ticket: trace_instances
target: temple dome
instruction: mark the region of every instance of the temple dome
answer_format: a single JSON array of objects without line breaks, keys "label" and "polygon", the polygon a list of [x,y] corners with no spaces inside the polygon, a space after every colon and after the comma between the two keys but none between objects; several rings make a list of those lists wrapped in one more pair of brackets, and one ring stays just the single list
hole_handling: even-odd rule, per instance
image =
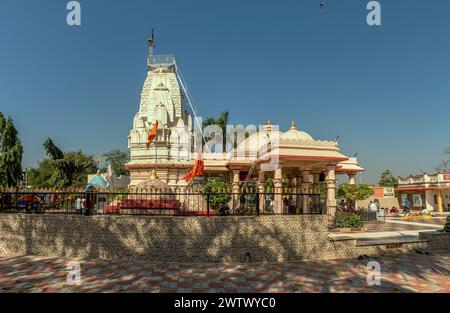
[{"label": "temple dome", "polygon": [[173,190],[169,187],[169,185],[159,179],[158,178],[155,171],[153,170],[150,174],[149,178],[135,186],[131,187],[131,192],[134,193],[155,193],[172,194]]},{"label": "temple dome", "polygon": [[283,140],[288,140],[307,141],[311,141],[315,140],[307,133],[299,130],[298,131],[295,125],[294,121],[292,121],[289,130],[283,133],[280,138]]},{"label": "temple dome", "polygon": [[273,140],[279,140],[282,134],[279,130],[275,130],[271,128],[265,127],[264,131],[261,131],[253,134],[247,138],[239,144],[238,150],[245,151],[252,151],[256,152],[264,146],[268,144]]},{"label": "temple dome", "polygon": [[91,185],[98,188],[107,188],[107,181],[102,177],[101,177],[99,173],[89,182],[89,185]]}]

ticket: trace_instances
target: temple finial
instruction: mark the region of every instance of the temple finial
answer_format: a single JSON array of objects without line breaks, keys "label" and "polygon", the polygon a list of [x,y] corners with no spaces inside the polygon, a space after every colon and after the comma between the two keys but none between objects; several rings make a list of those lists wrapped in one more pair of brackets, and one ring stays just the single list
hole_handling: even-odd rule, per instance
[{"label": "temple finial", "polygon": [[296,129],[296,126],[294,120],[293,121],[292,119],[291,124],[289,129]]},{"label": "temple finial", "polygon": [[153,58],[154,40],[154,31],[152,28],[152,34],[150,38],[149,36],[147,40],[148,46],[148,53],[147,62],[149,67],[153,62]]},{"label": "temple finial", "polygon": [[149,178],[151,180],[158,179],[158,177],[156,171],[153,169],[154,170],[150,171]]}]

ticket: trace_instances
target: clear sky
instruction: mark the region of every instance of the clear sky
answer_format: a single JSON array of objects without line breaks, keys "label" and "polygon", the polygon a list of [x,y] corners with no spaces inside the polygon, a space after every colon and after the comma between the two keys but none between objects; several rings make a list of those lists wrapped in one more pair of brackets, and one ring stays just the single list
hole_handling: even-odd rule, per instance
[{"label": "clear sky", "polygon": [[450,0],[382,0],[382,26],[377,28],[368,26],[366,22],[366,0],[327,0],[324,9],[319,9],[319,0],[247,1],[223,0],[193,1],[151,0],[116,1],[110,0],[81,0],[82,26],[70,28],[66,23],[66,0],[1,0],[0,6],[0,111],[14,119],[24,147],[24,167],[33,166],[44,157],[42,142],[50,136],[65,150],[81,150],[94,155],[115,148],[126,148],[133,117],[138,109],[141,90],[146,73],[146,38],[154,27],[156,34],[156,54],[173,54],[177,57],[201,115],[216,115],[226,109],[230,110],[233,123],[264,123],[268,119],[286,129],[293,118],[298,127],[318,139],[335,139],[339,134],[342,153],[349,155],[358,152],[359,162],[369,170],[361,176],[362,182],[375,183],[383,169],[390,168],[396,176],[432,170],[443,157],[442,152],[450,142]]}]

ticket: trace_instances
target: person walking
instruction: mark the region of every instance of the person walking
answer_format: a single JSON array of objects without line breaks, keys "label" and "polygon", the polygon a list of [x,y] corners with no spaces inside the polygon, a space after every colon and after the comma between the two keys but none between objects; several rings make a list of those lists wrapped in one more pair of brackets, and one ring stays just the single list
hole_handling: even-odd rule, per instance
[{"label": "person walking", "polygon": [[402,214],[407,215],[411,214],[410,213],[410,202],[408,198],[405,199],[404,209],[402,213]]}]

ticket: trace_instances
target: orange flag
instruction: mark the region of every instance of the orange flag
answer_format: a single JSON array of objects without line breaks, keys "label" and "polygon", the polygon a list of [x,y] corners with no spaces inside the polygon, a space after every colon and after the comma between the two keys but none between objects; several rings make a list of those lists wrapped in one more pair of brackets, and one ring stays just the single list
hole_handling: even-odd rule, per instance
[{"label": "orange flag", "polygon": [[153,127],[149,133],[148,132],[148,137],[146,145],[147,145],[147,149],[148,149],[153,141],[157,134],[158,128],[158,121],[156,120],[153,126]]},{"label": "orange flag", "polygon": [[193,169],[184,177],[182,178],[188,181],[190,181],[194,179],[195,177],[200,176],[204,176],[204,161],[202,160],[201,147],[200,147],[198,152],[197,159],[195,161]]}]

